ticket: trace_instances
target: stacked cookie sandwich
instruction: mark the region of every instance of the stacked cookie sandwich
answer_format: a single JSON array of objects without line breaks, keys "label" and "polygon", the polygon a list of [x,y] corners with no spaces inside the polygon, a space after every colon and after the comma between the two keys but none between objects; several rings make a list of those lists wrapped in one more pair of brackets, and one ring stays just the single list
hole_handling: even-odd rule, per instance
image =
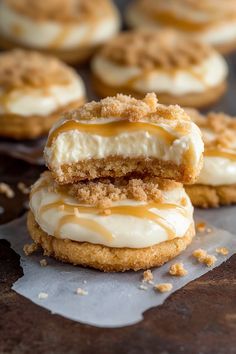
[{"label": "stacked cookie sandwich", "polygon": [[193,207],[181,183],[193,184],[200,172],[202,164],[203,145],[200,130],[179,106],[165,106],[158,103],[155,94],[147,94],[143,100],[138,100],[129,96],[120,95],[106,98],[98,102],[87,103],[82,107],[65,114],[62,120],[57,123],[50,132],[45,150],[45,159],[50,172],[45,172],[33,186],[30,198],[30,210],[28,220],[28,226],[32,239],[43,248],[45,253],[66,262],[95,268],[105,271],[119,271],[143,269],[161,265],[179,254],[191,241],[194,235]]}]

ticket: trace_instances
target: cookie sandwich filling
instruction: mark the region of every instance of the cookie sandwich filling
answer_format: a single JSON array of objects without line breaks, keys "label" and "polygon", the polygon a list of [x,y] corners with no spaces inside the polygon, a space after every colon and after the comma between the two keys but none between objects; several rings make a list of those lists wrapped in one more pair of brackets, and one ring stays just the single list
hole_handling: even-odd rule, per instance
[{"label": "cookie sandwich filling", "polygon": [[236,123],[233,118],[225,114],[211,112],[205,117],[196,111],[194,110],[187,111],[201,130],[205,147],[203,167],[196,182],[198,184],[216,186],[236,184],[236,143],[235,139],[236,129]]},{"label": "cookie sandwich filling", "polygon": [[236,19],[235,12],[236,8],[234,0],[225,2],[212,0],[208,0],[203,2],[199,1],[191,1],[185,0],[175,1],[177,0],[165,1],[141,0],[128,8],[127,15],[127,20],[132,27],[160,28],[164,26],[167,27],[172,27],[181,32],[193,35],[203,41],[216,46],[220,46],[226,43],[234,42],[236,39]]},{"label": "cookie sandwich filling", "polygon": [[95,45],[99,44],[105,41],[118,31],[120,22],[118,13],[114,5],[109,0],[80,0],[70,1],[57,0],[45,2],[40,0],[33,1],[29,0],[20,1],[16,0],[3,0],[0,4],[0,32],[8,39],[32,48],[44,49],[71,50],[82,46]]},{"label": "cookie sandwich filling", "polygon": [[[99,102],[91,102],[68,114],[51,129],[45,150],[45,159],[48,166],[53,172],[59,182],[74,182],[76,179],[68,180],[68,175],[73,173],[73,165],[80,164],[73,177],[78,180],[107,176],[118,177],[115,171],[114,161],[118,160],[120,169],[118,174],[121,176],[134,171],[139,167],[145,170],[145,164],[151,165],[151,161],[156,160],[168,164],[172,164],[169,169],[174,173],[173,166],[178,166],[188,180],[195,179],[201,167],[202,154],[204,149],[199,128],[193,123],[185,112],[178,106],[166,106],[158,104],[155,94],[147,94],[143,100],[137,100],[128,96],[120,95],[104,99]],[[83,175],[82,168],[87,168],[91,162],[90,175]],[[97,176],[95,171],[96,165],[102,175]],[[106,165],[112,160],[111,167]],[[160,173],[159,168],[157,170],[154,175]],[[136,163],[132,168],[132,161]]]},{"label": "cookie sandwich filling", "polygon": [[183,237],[193,224],[193,207],[182,185],[176,182],[147,179],[142,180],[138,179],[125,180],[121,179],[96,181],[92,182],[82,182],[76,185],[63,187],[59,187],[52,178],[51,174],[47,172],[40,177],[33,187],[30,198],[30,208],[39,227],[50,236],[61,239],[68,239],[78,242],[85,242],[117,248],[143,248],[158,244],[165,241]]},{"label": "cookie sandwich filling", "polygon": [[85,96],[85,89],[82,80],[74,70],[58,60],[54,58],[37,53],[20,50],[14,50],[0,54],[0,115],[8,116],[17,115],[24,118],[32,116],[37,116],[46,117],[64,107],[77,102],[83,103]]},{"label": "cookie sandwich filling", "polygon": [[226,62],[222,56],[213,49],[195,39],[183,36],[173,31],[167,30],[162,30],[158,31],[152,30],[139,30],[122,34],[115,38],[102,48],[92,62],[92,69],[95,76],[107,85],[114,87],[124,88],[142,93],[149,92],[167,93],[175,96],[179,96],[191,93],[201,93],[224,82],[228,71]]}]

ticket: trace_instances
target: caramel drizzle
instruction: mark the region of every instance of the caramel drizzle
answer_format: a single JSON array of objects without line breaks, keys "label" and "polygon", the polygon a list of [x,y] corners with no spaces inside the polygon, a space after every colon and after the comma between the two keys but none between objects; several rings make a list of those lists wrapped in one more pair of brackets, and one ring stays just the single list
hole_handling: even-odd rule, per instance
[{"label": "caramel drizzle", "polygon": [[233,161],[236,161],[236,152],[231,152],[223,150],[213,149],[208,149],[204,152],[204,156],[209,157],[220,157],[229,159]]},{"label": "caramel drizzle", "polygon": [[50,45],[50,49],[59,49],[64,42],[67,36],[70,34],[71,30],[71,26],[68,26],[68,25],[63,28],[52,42]]},{"label": "caramel drizzle", "polygon": [[[104,238],[108,240],[112,240],[113,236],[108,230],[95,221],[75,215],[75,209],[77,209],[78,213],[90,213],[100,215],[102,211],[100,209],[90,206],[81,206],[70,204],[68,204],[61,200],[57,201],[41,207],[40,212],[41,214],[47,211],[55,208],[59,209],[62,208],[62,210],[71,214],[63,217],[60,221],[55,233],[55,237],[60,237],[60,232],[62,227],[67,223],[75,223],[87,228],[94,232],[101,234]],[[109,208],[109,215],[113,214],[128,215],[133,216],[139,218],[145,218],[153,221],[163,227],[166,231],[168,235],[168,239],[172,239],[176,236],[172,226],[162,217],[149,210],[153,208],[166,209],[177,209],[182,215],[186,216],[187,212],[184,207],[175,204],[167,203],[155,203],[153,202],[145,205],[133,206],[116,206]]]},{"label": "caramel drizzle", "polygon": [[59,134],[72,130],[79,130],[77,131],[88,133],[105,137],[110,137],[118,135],[124,132],[145,131],[158,136],[162,136],[171,145],[176,138],[170,133],[163,128],[159,126],[153,125],[149,123],[139,122],[131,122],[126,120],[118,121],[114,121],[109,123],[101,124],[85,124],[75,121],[69,120],[71,121],[67,121],[52,132],[49,136],[47,144],[47,147],[51,147],[53,140],[57,138]]}]

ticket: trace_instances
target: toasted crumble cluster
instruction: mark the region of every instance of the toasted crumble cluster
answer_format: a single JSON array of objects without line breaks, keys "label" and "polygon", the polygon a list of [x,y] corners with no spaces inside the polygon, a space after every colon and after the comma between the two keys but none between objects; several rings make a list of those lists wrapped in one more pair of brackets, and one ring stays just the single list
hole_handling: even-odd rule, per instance
[{"label": "toasted crumble cluster", "polygon": [[169,270],[169,274],[175,276],[184,276],[188,274],[188,272],[184,267],[183,263],[176,263],[172,265],[171,265]]},{"label": "toasted crumble cluster", "polygon": [[7,198],[11,199],[14,198],[15,194],[14,190],[7,184],[3,182],[1,182],[0,185],[0,194],[4,194]]},{"label": "toasted crumble cluster", "polygon": [[97,102],[95,101],[90,102],[75,110],[67,112],[64,116],[66,120],[70,119],[75,120],[94,120],[101,117],[105,118],[116,117],[125,119],[133,122],[147,119],[150,121],[157,122],[163,119],[186,121],[190,121],[189,117],[182,108],[177,105],[166,106],[158,103],[158,99],[154,93],[149,93],[141,100],[127,95],[119,94],[113,97],[107,97]]},{"label": "toasted crumble cluster", "polygon": [[229,254],[229,252],[228,248],[224,247],[219,247],[221,248],[217,248],[216,251],[217,253],[225,256]]},{"label": "toasted crumble cluster", "polygon": [[94,180],[72,184],[64,187],[54,184],[55,191],[65,191],[82,203],[93,205],[103,208],[109,208],[113,202],[128,199],[132,199],[138,201],[147,201],[162,202],[163,198],[163,192],[180,186],[179,183],[169,180],[164,180],[153,177],[145,177],[144,179],[134,178],[128,179],[130,178],[123,178]]},{"label": "toasted crumble cluster", "polygon": [[198,249],[194,251],[192,255],[193,255],[194,259],[195,257],[199,263],[203,263],[204,264],[208,267],[212,267],[215,263],[217,259],[214,255],[209,255],[205,250],[201,249]]},{"label": "toasted crumble cluster", "polygon": [[42,267],[46,267],[47,265],[47,260],[45,259],[41,259],[40,262],[40,266]]},{"label": "toasted crumble cluster", "polygon": [[28,256],[35,252],[36,250],[37,252],[38,246],[36,243],[32,243],[30,244],[25,244],[23,248],[23,250],[26,256]]},{"label": "toasted crumble cluster", "polygon": [[91,19],[95,18],[102,17],[110,12],[111,8],[110,4],[108,0],[52,0],[48,1],[36,0],[4,0],[9,6],[15,9],[19,13],[28,17],[39,20],[51,20],[65,22],[71,22]]},{"label": "toasted crumble cluster", "polygon": [[155,290],[162,293],[171,291],[173,287],[174,286],[170,283],[159,283],[161,284],[156,284],[154,287]]},{"label": "toasted crumble cluster", "polygon": [[152,283],[152,282],[154,278],[151,270],[147,269],[149,270],[144,271],[143,274],[143,282]]},{"label": "toasted crumble cluster", "polygon": [[[196,110],[192,109],[186,109],[187,112],[193,121],[198,125],[201,130],[203,134],[203,140],[206,148],[235,148],[236,123],[236,118],[223,113],[210,112],[205,116],[201,114]],[[212,132],[215,136],[209,136],[208,132]]]},{"label": "toasted crumble cluster", "polygon": [[138,67],[144,70],[150,70],[156,68],[168,69],[187,68],[193,65],[197,65],[207,58],[213,51],[208,45],[190,37],[185,36],[169,29],[159,30],[160,31],[142,29],[123,33],[109,42],[106,46],[103,47],[98,55],[103,57],[119,65],[126,66]]},{"label": "toasted crumble cluster", "polygon": [[72,68],[71,69],[54,57],[44,55],[34,51],[27,51],[19,49],[16,49],[11,51],[5,52],[0,54],[0,86],[5,89],[9,89],[23,87],[35,87],[48,86],[54,84],[66,84],[71,81],[71,78],[74,73]]}]

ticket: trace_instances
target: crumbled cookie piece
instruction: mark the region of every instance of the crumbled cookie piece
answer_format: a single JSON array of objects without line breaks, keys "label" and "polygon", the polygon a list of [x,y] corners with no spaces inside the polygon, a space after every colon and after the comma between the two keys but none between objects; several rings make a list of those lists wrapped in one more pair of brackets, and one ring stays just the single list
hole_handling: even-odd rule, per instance
[{"label": "crumbled cookie piece", "polygon": [[166,105],[159,104],[155,93],[147,93],[143,100],[134,98],[133,97],[121,94],[111,97],[107,97],[99,101],[93,101],[88,103],[77,109],[67,112],[64,116],[66,120],[70,119],[75,120],[94,120],[101,117],[105,118],[118,117],[132,122],[136,122],[140,120],[147,120],[155,122],[158,122],[164,119],[185,121],[189,121],[190,119],[183,109],[176,105],[164,106]]},{"label": "crumbled cookie piece", "polygon": [[[60,187],[61,192],[65,190],[70,195],[76,198],[79,202],[97,206],[103,210],[104,215],[109,215],[109,209],[112,205],[112,203],[118,201],[126,199],[131,199],[139,201],[152,201],[157,203],[163,201],[163,191],[170,190],[179,186],[177,182],[147,177],[143,179],[137,178],[132,178],[100,179],[76,183],[64,187]],[[58,187],[56,184],[55,187],[58,191]]]},{"label": "crumbled cookie piece", "polygon": [[19,182],[17,185],[17,188],[24,194],[29,194],[30,192],[30,188],[26,186],[23,182]]},{"label": "crumbled cookie piece", "polygon": [[174,286],[170,283],[159,283],[161,284],[156,284],[154,287],[155,290],[162,293],[171,291],[173,287]]},{"label": "crumbled cookie piece", "polygon": [[152,283],[153,281],[153,275],[151,270],[147,270],[143,272],[143,282]]},{"label": "crumbled cookie piece", "polygon": [[198,249],[194,251],[192,255],[193,255],[194,259],[195,257],[199,263],[202,263],[209,267],[213,266],[215,263],[217,259],[214,255],[209,255],[205,250],[201,249]]},{"label": "crumbled cookie piece", "polygon": [[188,274],[188,272],[184,267],[183,263],[176,263],[172,265],[171,266],[169,270],[169,274],[175,276],[184,276]]},{"label": "crumbled cookie piece", "polygon": [[77,288],[76,290],[76,294],[79,295],[84,296],[88,295],[88,291],[85,290],[81,288]]},{"label": "crumbled cookie piece", "polygon": [[204,233],[206,230],[206,223],[204,222],[198,222],[196,225],[196,230],[201,233]]},{"label": "crumbled cookie piece", "polygon": [[61,84],[66,84],[71,81],[71,78],[74,73],[73,69],[71,69],[54,57],[46,56],[34,51],[25,51],[20,49],[16,49],[8,52],[4,52],[0,54],[0,85],[7,90],[9,89],[23,87],[46,87],[50,85]]},{"label": "crumbled cookie piece", "polygon": [[47,260],[45,259],[41,259],[40,262],[41,267],[46,267],[47,265]]},{"label": "crumbled cookie piece", "polygon": [[100,51],[99,55],[119,65],[126,66],[132,66],[139,67],[144,70],[149,70],[157,68],[161,68],[167,70],[179,68],[189,68],[189,66],[199,64],[208,57],[212,52],[212,49],[207,45],[191,37],[187,37],[170,29],[166,29],[159,31],[155,31],[146,29],[134,30],[136,31],[123,32],[117,37],[112,40],[105,46]]},{"label": "crumbled cookie piece", "polygon": [[44,292],[41,292],[38,294],[38,298],[41,299],[47,299],[48,297],[48,293]]},{"label": "crumbled cookie piece", "polygon": [[217,248],[216,251],[217,253],[225,256],[229,254],[229,252],[228,248],[224,247],[219,247],[221,248]]},{"label": "crumbled cookie piece", "polygon": [[25,244],[23,248],[23,250],[26,256],[28,256],[35,252],[36,250],[37,252],[38,246],[36,243],[32,243],[30,244]]},{"label": "crumbled cookie piece", "polygon": [[206,152],[210,149],[218,148],[216,149],[225,148],[236,150],[235,149],[236,118],[228,115],[224,113],[210,112],[205,116],[200,113],[194,109],[186,109],[186,111],[190,116],[193,121],[198,125],[201,130],[203,135],[203,139],[205,146],[205,150]]},{"label": "crumbled cookie piece", "polygon": [[4,194],[7,198],[11,199],[14,198],[15,194],[14,190],[7,184],[3,182],[1,182],[0,185],[0,194]]}]

